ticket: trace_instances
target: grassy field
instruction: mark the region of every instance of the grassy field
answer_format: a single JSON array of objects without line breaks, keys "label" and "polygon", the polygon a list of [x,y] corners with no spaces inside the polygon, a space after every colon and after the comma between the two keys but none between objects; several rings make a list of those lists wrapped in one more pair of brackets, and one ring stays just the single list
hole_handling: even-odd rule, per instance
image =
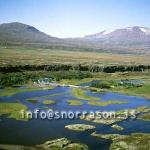
[{"label": "grassy field", "polygon": [[116,87],[111,89],[112,91],[126,94],[131,95],[144,97],[148,99],[150,99],[150,84],[146,84],[141,87],[128,88],[124,88]]},{"label": "grassy field", "polygon": [[108,65],[113,64],[118,65],[116,64],[123,65],[146,64],[150,64],[149,60],[150,56],[149,54],[145,55],[143,54],[139,55],[133,54],[115,54],[107,53],[89,52],[71,51],[57,50],[45,49],[25,48],[18,48],[14,47],[4,48],[0,47],[0,65],[6,66],[11,64],[12,65],[21,65],[30,64],[30,65],[34,64],[38,65],[45,64],[58,64],[56,63],[65,64],[79,64],[77,63],[83,64]]},{"label": "grassy field", "polygon": [[83,105],[83,102],[82,102],[78,100],[67,100],[67,103],[70,105],[75,106],[79,106]]},{"label": "grassy field", "polygon": [[5,88],[5,91],[4,89],[1,93],[0,91],[0,96],[10,96],[14,95],[18,93],[25,92],[35,91],[39,90],[43,90],[43,88],[38,88],[34,87],[24,88],[26,89],[22,88],[14,88],[8,87],[10,88]]},{"label": "grassy field", "polygon": [[14,118],[18,120],[24,120],[24,118],[21,118],[21,114],[20,111],[25,110],[23,111],[27,110],[27,106],[22,104],[18,102],[11,103],[7,103],[1,102],[0,105],[0,115],[7,114],[9,118]]},{"label": "grassy field", "polygon": [[[25,48],[9,47],[8,48],[0,47],[0,66],[17,65],[31,65],[36,64],[34,65],[49,64],[81,64],[90,66],[91,65],[102,65],[102,66],[115,64],[116,65],[133,65],[144,64],[142,65],[150,64],[150,55],[138,54],[139,55],[133,54],[116,54],[106,53],[90,52],[70,51],[46,49]],[[62,72],[56,71],[55,72],[45,71],[38,72],[40,71],[28,72],[26,71],[21,73],[16,76],[17,79],[19,75],[23,77],[19,80],[22,80],[28,73],[28,76],[26,80],[31,77],[34,78],[47,77],[51,77],[56,79],[58,83],[65,84],[69,84],[76,85],[94,80],[106,80],[106,81],[110,80],[133,79],[137,79],[145,81],[145,84],[141,87],[135,87],[131,88],[121,87],[117,86],[109,89],[111,91],[129,94],[132,95],[143,96],[150,99],[150,91],[149,93],[150,85],[150,79],[149,81],[150,73],[148,72],[135,72],[113,73],[97,73],[87,72],[91,75],[87,75],[87,77],[83,77],[83,74],[76,72],[71,71]],[[8,88],[8,89],[0,93],[0,96],[7,96],[15,94],[24,91],[28,91],[28,89],[17,89],[13,90]],[[83,99],[94,100],[96,99],[87,95],[82,91],[78,91],[75,89],[71,92],[78,98]],[[100,91],[107,89],[100,89],[92,87],[89,89]],[[11,76],[7,79],[12,78]],[[33,88],[29,90],[34,90]],[[14,74],[11,75],[14,77]],[[2,77],[0,74],[0,78]]]},{"label": "grassy field", "polygon": [[99,100],[100,98],[87,95],[83,89],[77,88],[73,88],[72,91],[72,93],[76,98],[86,100]]},{"label": "grassy field", "polygon": [[112,134],[108,134],[102,135],[104,134],[98,134],[95,132],[94,131],[91,135],[101,139],[102,138],[107,139],[111,139],[113,142],[110,147],[110,150],[117,150],[115,149],[124,150],[145,150],[149,149],[150,145],[149,141],[150,139],[150,134],[142,133],[133,133],[128,135]]},{"label": "grassy field", "polygon": [[27,99],[27,101],[33,104],[39,103],[38,102],[38,100],[32,99]]},{"label": "grassy field", "polygon": [[122,101],[116,100],[110,100],[105,102],[95,101],[89,101],[88,103],[89,105],[98,106],[106,106],[116,104],[125,104],[127,103]]},{"label": "grassy field", "polygon": [[[105,82],[103,83],[107,83],[107,82],[111,85],[107,86],[110,88],[105,88],[104,84],[100,87],[102,88],[90,87],[86,89],[97,91],[100,92],[107,91],[123,93],[131,95],[140,96],[150,99],[150,76],[150,72],[134,72],[116,73],[105,73],[99,72],[101,73],[91,73],[91,77],[80,79],[76,79],[72,78],[71,80],[70,75],[68,79],[67,78],[68,75],[65,76],[66,79],[60,78],[60,80],[55,82],[58,82],[62,84],[65,84],[78,85],[82,83],[90,82],[94,80],[99,80]],[[6,87],[4,91],[3,89],[0,93],[0,96],[10,96],[20,92],[25,92],[37,90],[41,90],[41,88],[32,87],[30,88],[20,88],[22,89],[16,88]],[[141,86],[132,86],[130,87],[122,85],[116,86],[117,85],[110,83],[119,80],[140,80],[144,82],[145,83]],[[92,97],[86,94],[85,94],[83,89],[73,89],[72,92],[74,96],[80,99],[95,100],[96,97]],[[44,72],[36,72],[37,75],[42,74],[38,77],[49,77],[53,74],[50,72],[46,72],[48,71]],[[55,96],[60,95],[65,93],[58,93],[54,94],[45,96],[42,97]],[[57,72],[57,77],[59,73],[61,76],[62,74],[62,72]],[[30,72],[31,76],[32,76],[32,72]],[[34,72],[33,72],[34,75],[36,73]],[[74,72],[75,74],[77,73],[75,72]]]},{"label": "grassy field", "polygon": [[46,105],[55,104],[55,101],[53,100],[44,100],[43,103],[44,104]]},{"label": "grassy field", "polygon": [[[91,78],[87,78],[79,80],[73,79],[72,80],[70,79],[61,80],[60,82],[65,84],[69,83],[70,84],[77,85],[81,83],[92,82],[90,81],[97,80],[101,80],[107,82],[121,80],[139,80],[144,81],[144,83],[143,85],[139,87],[133,86],[134,87],[120,86],[110,86],[110,89],[100,88],[91,87],[88,89],[100,92],[107,91],[123,93],[125,94],[139,96],[146,97],[144,98],[150,99],[150,72],[127,72],[125,73],[110,73],[112,74],[104,73],[93,73],[93,76]],[[86,99],[86,97],[84,91],[80,90],[78,92],[78,89],[74,89],[73,92],[74,95],[78,98],[82,99]],[[91,97],[90,99],[92,99]]]}]

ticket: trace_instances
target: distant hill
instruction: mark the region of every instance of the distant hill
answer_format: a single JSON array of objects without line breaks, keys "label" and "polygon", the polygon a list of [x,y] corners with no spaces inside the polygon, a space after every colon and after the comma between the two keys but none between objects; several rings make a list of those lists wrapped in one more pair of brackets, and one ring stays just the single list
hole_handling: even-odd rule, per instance
[{"label": "distant hill", "polygon": [[62,40],[55,37],[50,36],[40,31],[34,27],[29,25],[24,24],[16,22],[12,23],[8,23],[2,24],[0,26],[0,42],[2,43],[6,42],[7,43],[23,43],[21,44],[27,43],[25,44],[29,43],[29,44],[33,43],[37,44],[41,43],[45,44],[44,43],[54,44],[61,43],[62,41]]},{"label": "distant hill", "polygon": [[81,44],[81,42],[87,46],[90,47],[101,50],[106,50],[112,52],[112,51],[119,52],[130,52],[137,53],[150,52],[150,28],[135,26],[133,27],[129,27],[120,29],[112,30],[105,30],[95,34],[85,36],[84,38],[76,39],[71,39]]},{"label": "distant hill", "polygon": [[80,38],[65,38],[63,39],[54,37],[46,34],[40,31],[34,27],[32,26],[16,22],[12,22],[14,23],[10,23],[0,24],[0,44],[3,45],[18,45],[22,46],[22,45],[39,47],[46,48],[52,48],[59,47],[64,49],[65,50],[69,50],[96,51],[122,53],[141,53],[150,52],[150,28],[136,26],[134,27],[130,27],[119,29],[109,31],[105,30],[95,34],[84,36],[86,37]]},{"label": "distant hill", "polygon": [[110,30],[105,30],[99,33],[98,33],[91,35],[85,36],[85,38],[93,41],[97,41],[106,43],[110,44],[109,43],[113,42],[113,44],[145,44],[150,42],[150,28],[135,26],[133,27],[129,27],[120,29],[112,30],[108,31]]}]

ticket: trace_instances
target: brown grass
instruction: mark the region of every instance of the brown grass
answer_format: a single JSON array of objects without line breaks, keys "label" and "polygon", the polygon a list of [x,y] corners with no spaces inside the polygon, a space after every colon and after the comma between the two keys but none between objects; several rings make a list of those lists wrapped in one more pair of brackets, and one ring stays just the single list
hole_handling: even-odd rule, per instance
[{"label": "brown grass", "polygon": [[100,64],[107,65],[116,64],[114,65],[120,64],[124,65],[145,64],[150,64],[150,55],[146,55],[124,54],[114,54],[108,53],[88,52],[80,52],[76,51],[76,52],[71,51],[51,50],[39,49],[15,48],[17,49],[13,48],[0,48],[0,65],[7,65],[12,64],[10,65],[14,65],[37,64],[50,64],[54,63],[79,64],[77,63],[86,64]]}]

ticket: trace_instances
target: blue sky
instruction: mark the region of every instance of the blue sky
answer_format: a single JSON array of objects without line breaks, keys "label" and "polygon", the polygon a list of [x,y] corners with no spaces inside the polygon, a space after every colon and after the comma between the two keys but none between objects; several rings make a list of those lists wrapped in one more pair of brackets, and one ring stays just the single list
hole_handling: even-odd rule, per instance
[{"label": "blue sky", "polygon": [[0,23],[15,22],[20,22],[34,26],[44,32],[53,36],[60,37],[77,37],[99,32],[105,29],[112,29],[125,27],[132,26],[136,26],[134,25],[141,26],[150,27],[150,0],[0,0]]}]

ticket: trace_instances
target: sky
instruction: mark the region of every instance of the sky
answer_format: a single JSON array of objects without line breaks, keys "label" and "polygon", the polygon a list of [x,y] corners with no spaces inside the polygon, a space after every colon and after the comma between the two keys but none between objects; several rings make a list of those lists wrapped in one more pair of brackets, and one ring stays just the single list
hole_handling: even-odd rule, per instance
[{"label": "sky", "polygon": [[82,36],[95,33],[100,32],[106,29],[107,30],[132,26],[139,26],[150,27],[150,0],[0,0],[0,23],[19,22],[34,26],[38,29],[50,35],[62,38],[67,37],[82,37]]}]

